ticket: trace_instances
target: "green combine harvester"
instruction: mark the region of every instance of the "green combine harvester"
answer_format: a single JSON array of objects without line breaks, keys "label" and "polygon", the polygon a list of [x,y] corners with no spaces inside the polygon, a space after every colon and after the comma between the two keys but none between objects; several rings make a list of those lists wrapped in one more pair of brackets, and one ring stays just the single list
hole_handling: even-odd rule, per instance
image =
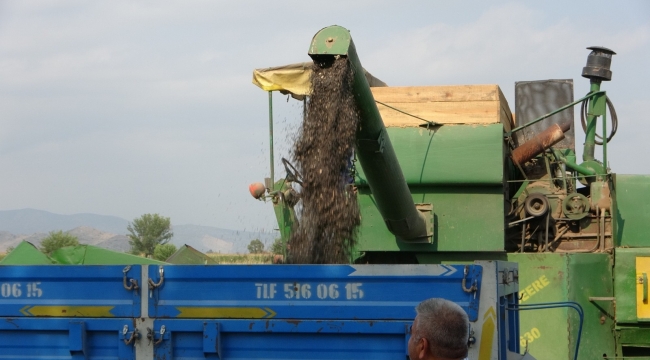
[{"label": "green combine harvester", "polygon": [[[592,47],[581,75],[591,82],[590,92],[574,101],[573,80],[524,81],[515,83],[515,110],[513,114],[498,85],[390,87],[363,70],[348,30],[336,25],[319,30],[308,49],[313,60],[329,56],[346,57],[355,71],[354,94],[363,119],[357,137],[353,171],[361,215],[361,227],[352,262],[375,264],[460,264],[480,260],[505,260],[518,262],[521,304],[574,301],[584,308],[584,324],[578,359],[650,359],[650,305],[648,297],[648,277],[650,266],[650,175],[617,175],[610,170],[606,151],[619,126],[614,107],[600,84],[613,78],[610,66],[614,52],[604,47]],[[271,91],[280,91],[302,100],[308,107],[310,63],[255,70],[253,82],[269,93],[271,144],[271,177],[263,184],[250,185],[252,195],[272,202],[283,240],[287,241],[296,222],[295,206],[300,200],[299,175],[285,158],[286,177],[274,180],[273,133]],[[521,347],[540,360],[573,359],[579,334],[578,315],[567,308],[521,312]],[[585,136],[582,160],[577,159],[575,148],[576,125],[584,129]],[[574,105],[582,109],[580,122],[574,122]]]}]

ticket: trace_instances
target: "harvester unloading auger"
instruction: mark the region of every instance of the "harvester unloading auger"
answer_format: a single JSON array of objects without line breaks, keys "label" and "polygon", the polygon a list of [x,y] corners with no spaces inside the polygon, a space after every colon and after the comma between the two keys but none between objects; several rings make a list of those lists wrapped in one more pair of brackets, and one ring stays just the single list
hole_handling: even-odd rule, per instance
[{"label": "harvester unloading auger", "polygon": [[357,130],[356,155],[362,167],[377,206],[389,231],[402,241],[417,242],[428,242],[433,233],[433,219],[430,204],[418,204],[423,211],[419,211],[414,202],[376,104],[365,76],[349,31],[339,26],[331,26],[320,31],[314,36],[309,50],[309,54],[317,66],[330,66],[334,60],[340,57],[346,58],[354,73],[353,93],[360,115],[360,123]]},{"label": "harvester unloading auger", "polygon": [[[314,36],[309,51],[309,55],[317,66],[330,66],[332,62],[340,57],[346,58],[355,73],[353,92],[360,114],[361,120],[357,134],[356,155],[363,169],[367,183],[388,230],[395,235],[398,241],[431,243],[433,234],[433,204],[427,203],[415,204],[383,122],[378,108],[360,62],[352,39],[348,30],[339,26],[332,26],[323,29]],[[565,138],[564,134],[572,127],[570,121],[559,124],[553,124],[537,135],[512,151],[511,157],[515,165],[521,166]],[[426,122],[424,126],[436,126],[434,122]],[[590,150],[593,157],[593,143]],[[595,174],[587,171],[587,175]]]},{"label": "harvester unloading auger", "polygon": [[[579,359],[624,356],[650,356],[650,309],[646,279],[650,269],[650,222],[650,177],[646,175],[623,175],[610,172],[606,149],[619,124],[611,101],[599,86],[613,77],[610,67],[614,52],[604,47],[589,47],[590,53],[580,75],[590,80],[590,92],[574,101],[573,80],[520,81],[515,84],[516,121],[498,85],[478,85],[389,87],[363,71],[348,30],[334,25],[316,33],[308,53],[318,63],[334,57],[346,58],[355,70],[354,95],[362,117],[355,155],[362,167],[354,169],[361,223],[351,262],[375,264],[426,264],[467,263],[478,259],[518,261],[521,302],[577,302],[585,309],[584,335],[592,340],[591,345],[580,349]],[[577,319],[569,311],[522,312],[522,346],[526,346],[539,359],[572,358],[578,337]],[[288,178],[275,182],[271,179],[258,190],[257,196],[272,200],[283,241],[288,240],[296,220],[293,208],[300,197],[290,184],[295,177],[287,162]],[[267,91],[276,90],[309,97],[309,63],[298,70],[294,67],[256,70],[253,82]],[[576,160],[573,107],[580,104],[585,137],[582,163]],[[596,146],[602,146],[602,161],[596,158]]]}]

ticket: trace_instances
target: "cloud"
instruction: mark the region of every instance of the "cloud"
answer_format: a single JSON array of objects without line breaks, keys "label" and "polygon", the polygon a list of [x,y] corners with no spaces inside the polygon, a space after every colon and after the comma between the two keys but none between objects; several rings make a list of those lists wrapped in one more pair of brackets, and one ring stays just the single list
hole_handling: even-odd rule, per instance
[{"label": "cloud", "polygon": [[573,75],[579,73],[588,53],[584,48],[591,45],[607,44],[619,51],[629,52],[647,46],[650,34],[650,26],[646,25],[614,31],[607,27],[586,27],[583,23],[565,18],[549,24],[541,21],[541,14],[521,3],[511,3],[487,9],[475,22],[465,24],[439,23],[403,32],[389,39],[383,47],[370,53],[368,57],[362,60],[373,73],[388,80],[390,85],[436,84],[501,82],[505,73],[507,81],[516,76],[521,80],[531,77],[542,78]]}]

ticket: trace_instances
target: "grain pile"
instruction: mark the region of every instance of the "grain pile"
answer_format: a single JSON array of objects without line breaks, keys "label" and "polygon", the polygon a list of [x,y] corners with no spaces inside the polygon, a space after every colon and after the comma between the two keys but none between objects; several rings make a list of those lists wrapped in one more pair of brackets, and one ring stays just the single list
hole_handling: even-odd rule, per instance
[{"label": "grain pile", "polygon": [[312,91],[306,116],[297,138],[293,152],[295,162],[303,177],[302,202],[302,209],[299,226],[293,232],[289,244],[289,258],[292,263],[322,264],[333,264],[350,263],[350,249],[354,246],[360,218],[356,195],[352,193],[347,185],[350,181],[349,169],[359,120],[359,112],[353,97],[352,88],[354,74],[346,58],[340,58],[328,64],[318,64],[314,62],[311,82]]}]

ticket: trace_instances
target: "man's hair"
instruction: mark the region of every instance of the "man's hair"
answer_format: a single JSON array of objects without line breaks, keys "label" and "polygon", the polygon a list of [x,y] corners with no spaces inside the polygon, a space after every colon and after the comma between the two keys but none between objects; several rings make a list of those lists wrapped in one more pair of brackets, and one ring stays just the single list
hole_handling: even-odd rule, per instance
[{"label": "man's hair", "polygon": [[466,357],[468,352],[469,322],[466,312],[457,304],[447,300],[439,298],[432,298],[421,302],[416,308],[419,318],[416,330],[418,340],[423,337],[428,340],[432,355],[439,357],[451,359],[461,359]]}]

